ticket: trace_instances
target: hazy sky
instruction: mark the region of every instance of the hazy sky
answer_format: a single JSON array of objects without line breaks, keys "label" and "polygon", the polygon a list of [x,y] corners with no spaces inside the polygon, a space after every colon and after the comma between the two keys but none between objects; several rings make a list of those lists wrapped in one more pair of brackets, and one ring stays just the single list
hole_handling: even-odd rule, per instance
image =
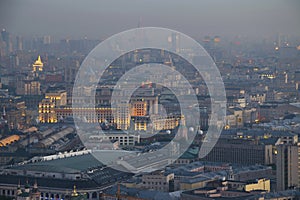
[{"label": "hazy sky", "polygon": [[195,37],[199,36],[208,35],[233,36],[237,35],[252,36],[261,36],[265,37],[279,33],[296,36],[300,36],[300,0],[0,0],[0,28],[6,28],[10,33],[25,35],[50,35],[62,37],[82,37],[87,36],[91,38],[104,38],[124,30],[137,27],[140,20],[142,26],[156,26],[174,29]]}]

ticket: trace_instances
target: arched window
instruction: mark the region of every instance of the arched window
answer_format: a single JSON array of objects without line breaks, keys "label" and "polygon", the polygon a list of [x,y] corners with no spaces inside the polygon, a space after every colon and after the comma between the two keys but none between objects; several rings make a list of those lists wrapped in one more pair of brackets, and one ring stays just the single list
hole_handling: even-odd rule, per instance
[{"label": "arched window", "polygon": [[97,198],[97,194],[98,193],[94,192],[92,194],[92,199],[96,199]]}]

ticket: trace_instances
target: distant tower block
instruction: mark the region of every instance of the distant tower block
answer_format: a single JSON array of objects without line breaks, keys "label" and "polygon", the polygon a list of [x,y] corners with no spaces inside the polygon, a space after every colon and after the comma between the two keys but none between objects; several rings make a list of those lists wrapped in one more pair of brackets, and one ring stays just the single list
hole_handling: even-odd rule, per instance
[{"label": "distant tower block", "polygon": [[184,115],[181,116],[180,125],[178,126],[180,126],[178,134],[179,138],[184,139],[186,142],[188,139],[188,130],[186,126],[186,123]]},{"label": "distant tower block", "polygon": [[172,33],[171,39],[172,45],[172,50],[177,53],[181,52],[180,51],[180,35],[177,33]]},{"label": "distant tower block", "polygon": [[42,63],[41,59],[40,55],[39,55],[37,60],[36,60],[32,66],[33,68],[33,72],[39,72],[43,71],[43,61]]}]

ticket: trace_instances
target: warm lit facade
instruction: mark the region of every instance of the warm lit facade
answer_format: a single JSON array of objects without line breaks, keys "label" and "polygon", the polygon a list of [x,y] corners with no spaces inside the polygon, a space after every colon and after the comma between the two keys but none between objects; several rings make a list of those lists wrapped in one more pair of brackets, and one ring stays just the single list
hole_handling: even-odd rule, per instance
[{"label": "warm lit facade", "polygon": [[134,129],[134,130],[141,131],[153,131],[168,130],[176,128],[180,123],[181,119],[181,117],[177,116],[168,116],[164,117],[159,115],[153,115],[151,116],[131,117]]},{"label": "warm lit facade", "polygon": [[153,116],[155,117],[151,117],[152,123],[154,130],[166,130],[173,129],[178,126],[181,119],[181,117],[177,116],[169,116],[165,117],[157,116]]},{"label": "warm lit facade", "polygon": [[32,66],[32,71],[35,72],[39,71],[43,71],[43,61],[42,63],[41,58],[39,55],[38,58],[34,63]]},{"label": "warm lit facade", "polygon": [[21,138],[17,135],[12,135],[10,136],[5,138],[1,140],[0,141],[0,147],[3,147],[11,144],[19,140]]},{"label": "warm lit facade", "polygon": [[[55,123],[61,120],[63,120],[69,117],[73,117],[73,115],[82,120],[89,123],[102,123],[104,122],[114,126],[118,129],[127,130],[131,127],[137,131],[148,131],[152,130],[156,131],[161,130],[167,130],[176,128],[179,125],[181,118],[180,116],[169,116],[163,117],[159,115],[155,114],[149,114],[149,112],[155,113],[157,110],[153,104],[150,109],[147,102],[148,101],[136,101],[129,103],[123,102],[119,102],[115,109],[107,106],[93,108],[75,107],[66,106],[67,96],[65,91],[57,91],[59,92],[46,93],[45,98],[39,107],[39,113],[41,122]],[[47,102],[55,105],[53,110],[44,110],[47,108],[51,109],[51,106],[43,105]],[[51,112],[51,119],[47,120],[46,114]],[[54,118],[52,115],[56,115]]]},{"label": "warm lit facade", "polygon": [[125,103],[119,103],[117,106],[116,113],[116,117],[115,121],[117,126],[117,129],[127,130],[129,128],[130,124],[130,104],[123,102]]},{"label": "warm lit facade", "polygon": [[131,116],[146,116],[147,114],[147,103],[144,101],[135,101],[137,102],[132,102],[131,105]]},{"label": "warm lit facade", "polygon": [[137,97],[132,97],[130,101],[131,105],[131,116],[144,116],[149,115],[158,114],[158,97],[156,96],[145,96],[141,97],[135,96]]},{"label": "warm lit facade", "polygon": [[55,111],[55,102],[50,99],[43,99],[39,104],[39,121],[42,123],[56,123],[57,121],[57,119]]},{"label": "warm lit facade", "polygon": [[54,102],[56,107],[58,107],[63,106],[67,104],[67,92],[65,90],[62,90],[53,92],[48,92],[45,94],[45,98],[47,99],[51,99]]},{"label": "warm lit facade", "polygon": [[[98,123],[106,122],[115,125],[117,129],[128,130],[131,122],[134,130],[141,131],[147,131],[151,129],[155,131],[162,130],[167,130],[176,128],[180,124],[181,117],[177,116],[173,116],[163,117],[157,115],[150,118],[149,116],[141,117],[131,117],[130,114],[129,104],[119,104],[116,109],[108,107],[88,108],[83,108],[61,107],[56,107],[54,110],[57,119],[62,120],[68,117],[72,117],[73,113],[79,118],[89,123],[95,123],[100,122]],[[113,112],[116,112],[114,117]]]},{"label": "warm lit facade", "polygon": [[89,123],[95,123],[99,122],[100,123],[105,122],[114,123],[113,117],[112,114],[112,108],[105,107],[101,108],[79,108],[65,107],[61,107],[59,108],[55,108],[55,112],[57,119],[64,119],[68,117],[72,117],[74,112],[74,115],[80,118],[85,120]]},{"label": "warm lit facade", "polygon": [[255,190],[264,190],[270,192],[270,186],[271,188],[270,184],[271,186],[270,181],[270,179],[261,179],[257,180],[257,182],[249,183],[244,186],[245,191],[248,192]]}]

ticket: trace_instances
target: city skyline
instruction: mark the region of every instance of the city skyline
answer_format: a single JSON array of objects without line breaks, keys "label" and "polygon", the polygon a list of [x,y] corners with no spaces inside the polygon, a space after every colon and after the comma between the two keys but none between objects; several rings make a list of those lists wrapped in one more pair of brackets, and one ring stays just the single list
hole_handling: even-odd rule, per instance
[{"label": "city skyline", "polygon": [[278,34],[293,36],[300,36],[300,27],[298,21],[300,14],[298,11],[300,7],[300,3],[292,0],[283,2],[279,0],[272,1],[268,0],[262,2],[257,0],[249,2],[241,2],[236,0],[224,1],[217,0],[209,1],[197,1],[193,0],[183,1],[178,0],[161,2],[157,0],[152,1],[150,5],[147,0],[137,1],[109,1],[105,0],[99,1],[91,0],[87,2],[77,1],[43,1],[29,0],[25,2],[9,1],[1,1],[0,12],[0,27],[18,35],[30,36],[43,35],[52,35],[55,37],[72,37],[79,38],[86,37],[91,38],[104,39],[114,34],[131,28],[135,28],[140,26],[151,27],[163,27],[181,31],[193,37],[202,37],[205,35],[219,35],[231,37],[239,35],[251,37],[255,37],[259,36],[268,37]]},{"label": "city skyline", "polygon": [[1,0],[0,7],[0,199],[13,200],[98,200],[124,199],[131,200],[176,200],[239,199],[247,200],[262,199],[300,199],[300,27],[297,21],[300,17],[300,0],[290,0],[241,1],[235,0],[150,0],[67,0],[63,1],[31,0],[24,1]]}]

